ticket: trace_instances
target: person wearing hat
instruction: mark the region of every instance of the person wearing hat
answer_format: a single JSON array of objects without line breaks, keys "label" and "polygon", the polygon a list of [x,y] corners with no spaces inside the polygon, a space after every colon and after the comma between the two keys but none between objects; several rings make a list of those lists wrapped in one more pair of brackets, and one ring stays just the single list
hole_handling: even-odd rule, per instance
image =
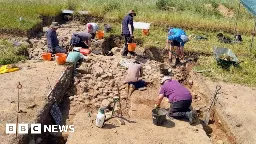
[{"label": "person wearing hat", "polygon": [[56,22],[52,22],[52,24],[51,24],[49,29],[47,30],[46,35],[48,48],[48,52],[53,53],[65,53],[66,51],[65,49],[59,46],[59,41],[57,37],[56,30],[60,27],[58,23]]},{"label": "person wearing hat", "polygon": [[95,38],[96,32],[99,28],[97,24],[98,23],[94,23],[90,22],[92,23],[88,23],[87,22],[86,27],[87,32],[91,34],[93,40]]},{"label": "person wearing hat", "polygon": [[[166,48],[167,46],[167,49],[170,44],[169,59],[170,64],[172,64],[172,61],[173,55],[177,57],[176,58],[175,65],[176,65],[181,61],[179,60],[184,58],[184,47],[185,43],[189,41],[188,37],[185,32],[185,31],[179,28],[174,28],[170,27],[168,31],[167,43]],[[176,50],[173,49],[176,47]]]},{"label": "person wearing hat", "polygon": [[72,37],[71,38],[70,45],[74,47],[90,48],[91,47],[91,43],[92,35],[90,33],[86,32],[81,32],[77,33],[73,33]]},{"label": "person wearing hat", "polygon": [[169,118],[172,117],[178,119],[184,119],[182,118],[188,119],[190,124],[192,125],[193,124],[197,121],[197,115],[195,111],[191,111],[190,108],[192,101],[192,97],[190,91],[179,83],[178,81],[172,79],[171,76],[166,75],[162,78],[161,82],[161,86],[158,98],[155,104],[155,107],[158,109],[164,97],[168,98],[169,99],[170,107],[169,111],[167,115]]},{"label": "person wearing hat", "polygon": [[130,10],[127,16],[126,15],[122,21],[121,28],[121,33],[123,37],[124,35],[125,40],[125,44],[122,54],[122,56],[127,56],[128,52],[129,53],[132,55],[136,54],[133,52],[129,52],[128,49],[128,43],[131,43],[132,42],[134,29],[133,22],[133,17],[137,15],[136,14],[134,10]]}]

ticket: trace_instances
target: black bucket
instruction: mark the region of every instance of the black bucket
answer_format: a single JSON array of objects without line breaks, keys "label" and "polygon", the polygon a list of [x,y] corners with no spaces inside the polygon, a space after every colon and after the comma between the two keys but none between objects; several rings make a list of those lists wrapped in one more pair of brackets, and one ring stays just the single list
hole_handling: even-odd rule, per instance
[{"label": "black bucket", "polygon": [[165,109],[153,109],[152,111],[153,123],[158,126],[159,126],[163,125],[166,120],[166,116],[167,112]]}]

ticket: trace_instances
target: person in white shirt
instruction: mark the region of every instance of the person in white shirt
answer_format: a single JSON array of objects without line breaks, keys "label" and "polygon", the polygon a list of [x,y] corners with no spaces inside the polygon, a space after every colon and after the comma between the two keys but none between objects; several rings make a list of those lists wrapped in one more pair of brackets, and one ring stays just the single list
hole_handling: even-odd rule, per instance
[{"label": "person in white shirt", "polygon": [[86,27],[87,32],[91,34],[92,35],[92,39],[94,39],[96,34],[96,32],[99,28],[98,24],[96,23],[88,23],[87,22]]}]

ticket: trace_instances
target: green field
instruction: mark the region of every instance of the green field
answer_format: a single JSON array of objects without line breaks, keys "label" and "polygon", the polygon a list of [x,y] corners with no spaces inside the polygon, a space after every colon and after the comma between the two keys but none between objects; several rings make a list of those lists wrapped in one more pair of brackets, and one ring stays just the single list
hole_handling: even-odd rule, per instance
[{"label": "green field", "polygon": [[[37,24],[41,22],[40,16],[54,16],[61,13],[61,9],[67,9],[69,8],[77,10],[89,10],[92,15],[104,17],[105,20],[108,20],[120,22],[123,16],[128,10],[133,9],[137,11],[138,15],[136,18],[137,21],[146,21],[158,26],[165,26],[169,25],[182,27],[188,29],[200,30],[233,32],[235,23],[237,18],[239,19],[238,24],[238,30],[242,33],[250,33],[253,23],[253,19],[251,15],[247,13],[245,9],[241,5],[240,15],[237,15],[237,11],[239,3],[239,0],[161,0],[121,0],[123,1],[115,0],[64,0],[62,1],[56,0],[0,0],[0,28],[7,30],[20,30],[25,31],[30,29]],[[225,15],[225,8],[223,13],[221,10],[220,5],[224,6],[228,10],[232,13],[230,17]],[[18,21],[21,16],[23,21]]]},{"label": "green field", "polygon": [[[149,45],[155,46],[161,48],[165,48],[166,30],[167,26],[172,26],[184,28],[189,35],[191,34],[204,35],[208,37],[209,41],[201,41],[191,40],[185,47],[185,51],[201,52],[206,53],[211,53],[214,46],[226,47],[232,49],[238,57],[239,61],[245,61],[240,64],[241,68],[236,68],[232,67],[227,70],[222,69],[216,65],[216,60],[212,57],[201,56],[198,65],[193,68],[196,70],[204,70],[209,69],[212,71],[203,74],[217,80],[221,80],[229,82],[233,82],[252,86],[256,86],[256,60],[255,62],[256,52],[254,48],[251,53],[250,51],[250,46],[251,38],[249,35],[253,27],[253,16],[247,12],[241,4],[240,15],[238,13],[239,0],[120,0],[66,0],[62,1],[52,0],[43,0],[39,1],[35,0],[0,0],[0,29],[6,31],[18,31],[18,30],[26,32],[42,21],[41,16],[53,17],[61,13],[61,9],[88,10],[92,16],[102,17],[104,19],[104,23],[108,23],[112,25],[114,30],[112,33],[120,35],[120,23],[122,19],[130,9],[134,9],[137,13],[137,15],[134,19],[134,21],[142,21],[151,23],[150,35],[146,37],[141,36],[141,31],[135,31],[135,37],[142,40],[141,46],[146,47]],[[216,34],[219,32],[229,33],[231,38],[234,31],[236,22],[238,22],[238,31],[243,34],[244,43],[240,44],[222,44],[217,41]],[[9,44],[0,54],[0,64],[13,63],[25,58],[20,55],[16,55],[21,53],[15,48]],[[19,19],[20,17],[24,18],[20,23]],[[1,41],[0,45],[4,45],[5,42]],[[256,46],[254,42],[254,47]]]}]

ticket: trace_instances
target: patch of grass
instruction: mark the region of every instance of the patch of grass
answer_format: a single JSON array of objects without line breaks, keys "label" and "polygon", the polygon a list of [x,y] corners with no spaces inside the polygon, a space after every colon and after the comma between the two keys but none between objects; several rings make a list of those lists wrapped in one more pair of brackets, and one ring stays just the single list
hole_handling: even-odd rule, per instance
[{"label": "patch of grass", "polygon": [[[216,34],[210,34],[209,37],[209,41],[193,41],[189,42],[187,46],[187,50],[198,51],[208,53],[213,53],[213,46],[228,48],[232,50],[238,58],[241,63],[240,63],[239,67],[237,67],[231,66],[230,68],[226,69],[221,68],[221,66],[218,66],[216,60],[213,55],[209,57],[204,56],[200,56],[199,60],[198,65],[194,67],[196,71],[197,70],[211,70],[211,72],[207,72],[203,73],[203,75],[211,78],[217,80],[223,80],[221,81],[236,83],[243,84],[251,86],[256,86],[256,78],[255,80],[256,74],[255,70],[256,68],[256,61],[254,56],[253,58],[253,52],[251,55],[250,50],[250,45],[251,39],[252,38],[243,36],[244,42],[241,44],[227,44],[219,43],[215,37]],[[254,43],[254,47],[256,45],[255,41]]]},{"label": "patch of grass", "polygon": [[27,59],[26,54],[27,56],[27,47],[25,45],[15,46],[11,43],[5,40],[1,40],[3,41],[0,41],[0,65],[10,64],[18,62],[22,60],[26,60]]}]

